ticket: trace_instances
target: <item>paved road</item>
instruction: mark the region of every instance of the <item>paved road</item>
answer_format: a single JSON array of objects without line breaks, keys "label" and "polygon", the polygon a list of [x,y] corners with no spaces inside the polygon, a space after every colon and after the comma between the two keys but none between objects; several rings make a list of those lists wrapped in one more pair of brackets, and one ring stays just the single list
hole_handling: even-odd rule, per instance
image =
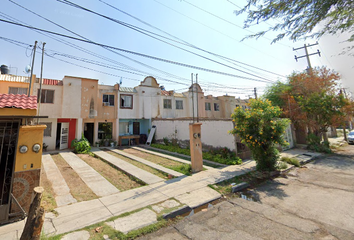
[{"label": "paved road", "polygon": [[164,239],[252,239],[317,239],[326,240],[339,239],[350,240],[354,239],[354,146],[345,146],[338,154],[328,155],[308,164],[303,168],[291,171],[288,176],[278,178],[260,186],[253,191],[254,197],[258,199],[258,203],[238,198],[223,202],[205,212],[201,212],[185,219],[170,227],[165,228],[139,239]]}]

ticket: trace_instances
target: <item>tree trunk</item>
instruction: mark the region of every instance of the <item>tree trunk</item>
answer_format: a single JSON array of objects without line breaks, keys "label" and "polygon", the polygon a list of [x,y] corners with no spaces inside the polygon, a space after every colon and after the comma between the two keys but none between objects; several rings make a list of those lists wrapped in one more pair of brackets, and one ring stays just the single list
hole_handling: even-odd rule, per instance
[{"label": "tree trunk", "polygon": [[44,211],[43,207],[40,207],[41,200],[44,189],[41,187],[35,187],[34,190],[35,195],[30,207],[28,215],[24,229],[22,234],[20,240],[39,240],[40,238],[42,228],[44,220]]},{"label": "tree trunk", "polygon": [[322,134],[324,141],[325,142],[329,142],[327,132],[323,132]]},{"label": "tree trunk", "polygon": [[343,126],[344,140],[347,141],[346,127],[346,123],[344,123]]}]

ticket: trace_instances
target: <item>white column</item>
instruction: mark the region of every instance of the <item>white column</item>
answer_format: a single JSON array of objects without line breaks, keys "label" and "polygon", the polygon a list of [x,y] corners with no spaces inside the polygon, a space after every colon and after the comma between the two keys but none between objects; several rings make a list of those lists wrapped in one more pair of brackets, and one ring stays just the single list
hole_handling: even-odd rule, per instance
[{"label": "white column", "polygon": [[75,135],[77,136],[74,136],[78,139],[82,139],[81,138],[83,131],[83,120],[82,118],[78,118],[76,124],[76,133]]},{"label": "white column", "polygon": [[100,141],[98,139],[98,122],[95,118],[94,127],[94,142]]}]

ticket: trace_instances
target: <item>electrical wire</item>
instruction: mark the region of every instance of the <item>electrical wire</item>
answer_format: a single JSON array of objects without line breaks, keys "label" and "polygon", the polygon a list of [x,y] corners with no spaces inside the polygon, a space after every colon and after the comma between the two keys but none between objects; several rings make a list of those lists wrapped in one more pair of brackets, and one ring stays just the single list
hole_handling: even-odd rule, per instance
[{"label": "electrical wire", "polygon": [[272,83],[274,81],[267,80],[255,79],[237,75],[210,69],[197,66],[170,60],[157,57],[141,53],[120,48],[115,47],[99,43],[90,41],[87,40],[74,37],[63,34],[50,31],[30,26],[9,21],[2,19],[0,19],[1,22],[3,22],[31,29],[33,29],[51,34],[67,38],[74,40],[91,44],[98,46],[102,46],[108,48],[139,56],[150,59],[163,62],[180,66],[188,68],[195,69],[203,71],[217,74],[231,77],[260,82]]},{"label": "electrical wire", "polygon": [[[163,33],[178,40],[182,42],[186,45],[188,46],[207,53],[220,58],[229,62],[237,66],[240,66],[234,63],[235,62],[241,64],[269,73],[282,77],[286,77],[282,75],[277,73],[276,73],[248,64],[217,54],[198,47],[188,42],[169,33],[144,21],[139,18],[132,15],[110,4],[109,4],[102,0],[97,0],[112,8],[146,25]],[[247,69],[248,70],[252,72],[254,72],[253,70]]]},{"label": "electrical wire", "polygon": [[[188,0],[183,0],[183,2],[185,2],[190,5],[196,8],[213,16],[217,18],[234,26],[241,29],[249,32],[253,34],[255,34],[254,32],[248,29],[246,29],[234,23],[227,20],[226,19],[219,16],[200,7],[187,1]],[[291,48],[291,46],[285,44],[279,43],[281,45],[286,47]],[[266,39],[271,41],[272,40],[264,36],[260,36]]]},{"label": "electrical wire", "polygon": [[[143,66],[153,70],[164,74],[167,76],[178,79],[186,81],[187,80],[188,81],[190,80],[174,75],[159,69],[153,67],[141,62],[124,55],[115,51],[111,49],[107,49],[107,48],[105,49],[120,56],[130,60]],[[21,5],[11,0],[8,0],[12,3],[39,17],[61,28],[73,34],[86,40],[91,41],[91,40],[80,35],[75,32],[56,23],[40,15]],[[96,56],[99,54],[95,54]],[[123,63],[119,63],[120,65]]]},{"label": "electrical wire", "polygon": [[[272,80],[267,79],[254,74],[249,73],[243,70],[235,68],[226,64],[220,62],[204,56],[191,51],[178,46],[170,43],[164,40],[157,38],[160,37],[167,39],[171,41],[177,42],[181,44],[186,45],[186,44],[182,43],[166,37],[151,32],[141,28],[139,28],[133,25],[125,23],[94,11],[86,8],[67,0],[55,0],[57,1],[82,10],[86,11],[104,18],[124,26],[139,32],[152,38],[156,40],[160,41],[177,48],[181,50],[197,56],[210,61],[232,69],[254,77],[257,77],[264,80],[272,82]],[[189,44],[187,44],[187,46],[189,46]],[[150,34],[152,33],[153,35]],[[198,49],[201,50],[203,49]]]},{"label": "electrical wire", "polygon": [[280,62],[284,62],[283,61],[256,48],[250,45],[249,45],[242,41],[224,33],[201,22],[197,20],[170,7],[156,0],[152,0],[159,4],[189,19],[195,22],[220,34],[229,38],[237,43],[240,43],[246,46],[272,58]]}]

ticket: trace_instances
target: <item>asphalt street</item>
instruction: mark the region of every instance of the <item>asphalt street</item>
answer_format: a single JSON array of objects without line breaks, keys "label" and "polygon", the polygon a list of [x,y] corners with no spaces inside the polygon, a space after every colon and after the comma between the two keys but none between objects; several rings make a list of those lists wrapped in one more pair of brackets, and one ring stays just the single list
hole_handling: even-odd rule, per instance
[{"label": "asphalt street", "polygon": [[204,212],[200,212],[190,217],[185,218],[174,225],[161,229],[154,233],[144,236],[138,239],[152,239],[156,240],[169,239],[211,239],[288,239],[313,239],[330,240],[335,239],[354,240],[354,145],[349,145],[341,148],[337,153],[323,156],[301,168],[297,168],[291,171],[286,175],[267,182],[252,190],[251,194],[256,201],[250,201],[240,198],[234,198],[220,203]]}]

